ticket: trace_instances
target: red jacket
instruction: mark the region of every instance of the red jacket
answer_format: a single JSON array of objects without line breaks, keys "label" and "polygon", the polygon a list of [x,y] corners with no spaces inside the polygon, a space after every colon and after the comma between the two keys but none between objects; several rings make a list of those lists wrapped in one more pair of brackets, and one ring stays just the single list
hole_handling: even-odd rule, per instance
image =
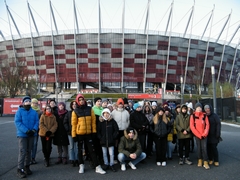
[{"label": "red jacket", "polygon": [[[202,112],[194,112],[192,116],[191,114],[190,121],[190,128],[193,134],[200,139],[202,139],[202,137],[207,137],[208,135],[209,129],[210,125],[209,127],[209,121],[207,115],[204,113]],[[205,114],[205,121],[204,119],[204,115]],[[194,114],[195,116],[195,120],[194,118]]]}]

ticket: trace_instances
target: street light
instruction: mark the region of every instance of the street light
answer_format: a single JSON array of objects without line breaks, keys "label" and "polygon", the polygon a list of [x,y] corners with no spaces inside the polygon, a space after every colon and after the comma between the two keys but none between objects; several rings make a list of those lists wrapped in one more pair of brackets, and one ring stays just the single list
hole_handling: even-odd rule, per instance
[{"label": "street light", "polygon": [[163,81],[162,86],[162,105],[164,103],[164,99],[165,87],[165,83]]},{"label": "street light", "polygon": [[183,93],[184,95],[183,90],[183,76],[181,74],[180,78],[181,88],[181,104],[183,104]]},{"label": "street light", "polygon": [[215,77],[215,70],[214,66],[211,66],[212,81],[213,91],[213,99],[214,113],[217,113],[216,96],[216,92]]},{"label": "street light", "polygon": [[28,83],[26,83],[26,95],[28,95]]}]

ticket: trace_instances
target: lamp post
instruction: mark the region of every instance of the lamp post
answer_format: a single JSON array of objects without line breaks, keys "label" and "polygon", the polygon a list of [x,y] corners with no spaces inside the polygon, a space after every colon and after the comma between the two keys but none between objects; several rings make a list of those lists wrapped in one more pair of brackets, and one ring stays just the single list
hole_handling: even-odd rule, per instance
[{"label": "lamp post", "polygon": [[162,86],[162,105],[164,103],[164,99],[165,89],[165,83],[163,81]]},{"label": "lamp post", "polygon": [[26,95],[28,95],[28,83],[26,83]]},{"label": "lamp post", "polygon": [[181,88],[181,104],[183,104],[183,76],[181,74],[180,78]]},{"label": "lamp post", "polygon": [[58,83],[56,83],[55,91],[56,99],[57,104],[58,102]]},{"label": "lamp post", "polygon": [[216,92],[215,77],[215,70],[214,66],[211,66],[212,81],[213,91],[213,99],[214,113],[217,113],[216,96]]},{"label": "lamp post", "polygon": [[220,90],[221,98],[223,98],[223,95],[222,86],[220,86]]}]

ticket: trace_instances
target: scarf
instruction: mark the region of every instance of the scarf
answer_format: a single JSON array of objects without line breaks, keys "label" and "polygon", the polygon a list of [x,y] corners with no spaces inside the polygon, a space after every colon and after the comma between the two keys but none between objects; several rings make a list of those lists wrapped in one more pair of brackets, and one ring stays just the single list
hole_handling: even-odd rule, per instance
[{"label": "scarf", "polygon": [[38,112],[39,110],[40,112],[40,110],[39,106],[35,107],[36,106],[32,106],[32,109]]},{"label": "scarf", "polygon": [[67,112],[64,108],[63,110],[58,110],[58,115],[60,115],[60,116],[66,113]]},{"label": "scarf", "polygon": [[51,116],[53,114],[50,112],[46,111],[46,113],[44,113],[48,116]]}]

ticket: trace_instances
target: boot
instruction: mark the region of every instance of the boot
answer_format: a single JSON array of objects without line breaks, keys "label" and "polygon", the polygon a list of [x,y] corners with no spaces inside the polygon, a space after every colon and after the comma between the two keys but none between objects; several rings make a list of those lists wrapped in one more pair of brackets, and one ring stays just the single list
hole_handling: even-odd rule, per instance
[{"label": "boot", "polygon": [[209,164],[208,166],[208,161],[204,161],[204,165],[203,166],[206,170],[210,169]]},{"label": "boot", "polygon": [[78,166],[79,166],[79,164],[78,160],[75,160],[75,165]]},{"label": "boot", "polygon": [[219,166],[219,162],[214,162],[214,164],[217,168]]},{"label": "boot", "polygon": [[211,159],[209,162],[209,165],[212,165],[213,163],[213,161]]},{"label": "boot", "polygon": [[67,158],[65,157],[63,159],[62,157],[62,162],[65,166],[67,163]]},{"label": "boot", "polygon": [[62,158],[60,157],[59,156],[57,162],[55,162],[55,164],[59,164],[62,163]]},{"label": "boot", "polygon": [[25,174],[30,175],[32,174],[32,172],[29,167],[30,167],[28,164],[26,167],[25,165],[24,172]]},{"label": "boot", "polygon": [[84,164],[80,164],[79,167],[79,173],[84,173]]},{"label": "boot", "polygon": [[198,162],[198,167],[202,167],[202,159],[199,159]]},{"label": "boot", "polygon": [[50,163],[49,162],[49,158],[45,158],[44,161],[44,163],[45,167],[49,167]]}]

